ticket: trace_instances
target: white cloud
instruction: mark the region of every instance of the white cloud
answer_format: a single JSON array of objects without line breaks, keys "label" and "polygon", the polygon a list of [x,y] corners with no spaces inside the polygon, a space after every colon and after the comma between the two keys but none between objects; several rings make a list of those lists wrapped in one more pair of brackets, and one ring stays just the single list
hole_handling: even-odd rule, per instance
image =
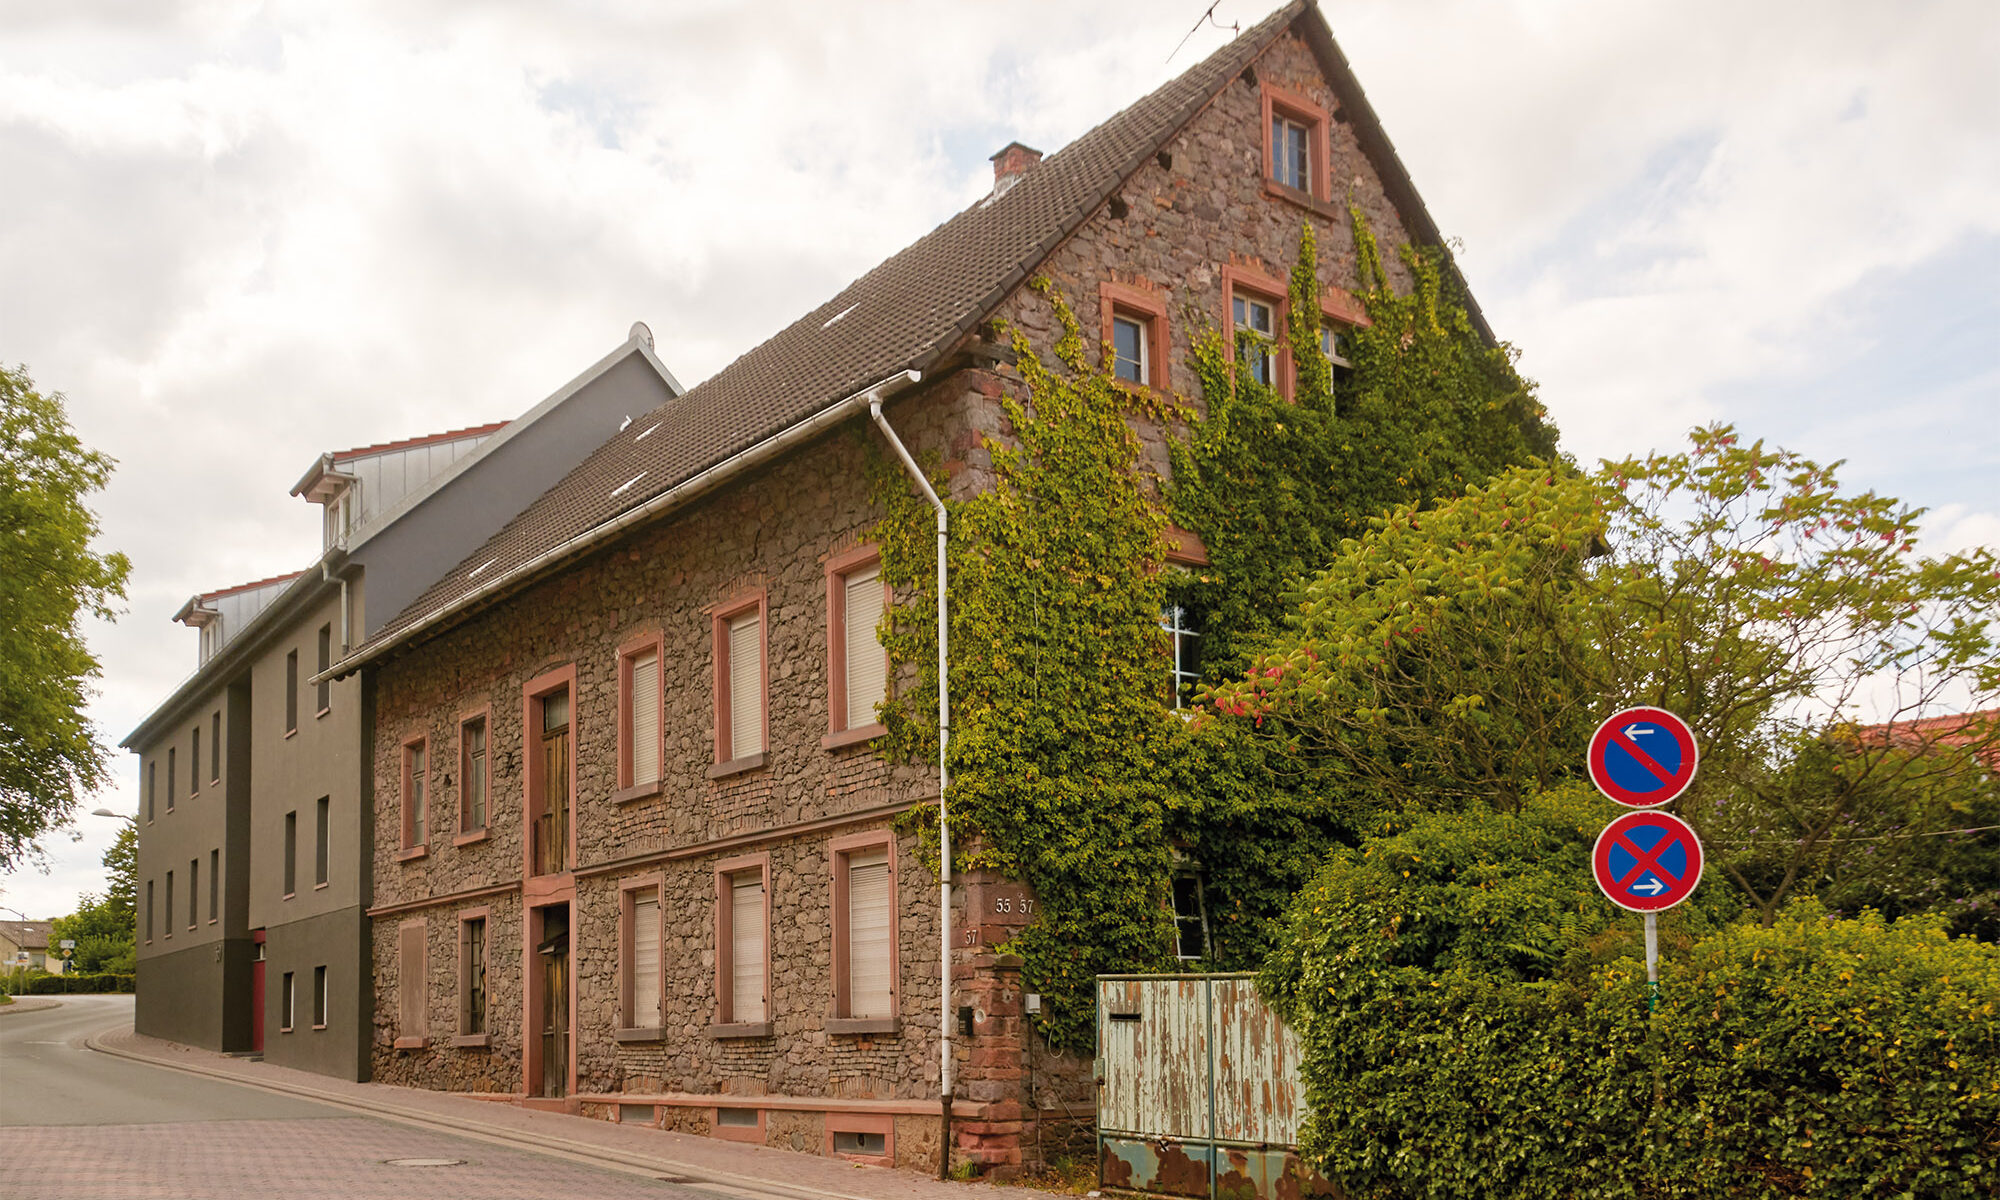
[{"label": "white cloud", "polygon": [[[601,0],[586,4],[16,3],[0,0],[0,279],[0,360],[27,362],[43,387],[67,391],[78,431],[122,461],[102,504],[106,540],[135,558],[130,615],[91,636],[107,667],[96,716],[113,738],[127,732],[193,663],[193,635],[165,622],[189,593],[301,566],[318,546],[313,514],[285,490],[318,451],[517,414],[648,320],[667,363],[693,384],[986,190],[989,154],[1013,138],[1052,151],[1222,43],[1227,34],[1205,27],[1165,61],[1206,2],[837,5],[791,0],[694,6]],[[1752,413],[1770,426],[1748,431],[1851,462],[1849,478],[1893,480],[1953,538],[1991,538],[1992,496],[1968,491],[2000,469],[1994,379],[1967,361],[1991,336],[1926,345],[1919,313],[1894,351],[1943,372],[1901,395],[1891,423],[1857,402],[1830,416],[1802,383],[1826,367],[1828,341],[1866,342],[1881,281],[1950,269],[1955,249],[2000,230],[2000,97],[1986,76],[2000,56],[2000,15],[1976,0],[1908,5],[1555,0],[1329,0],[1323,8],[1443,229],[1466,240],[1465,268],[1500,333],[1520,345],[1574,452],[1586,459],[1669,442],[1694,421]],[[58,911],[92,869],[110,830],[62,859],[85,876],[14,876],[1,903]],[[1220,21],[1256,22],[1276,0],[1223,0]],[[134,802],[129,760],[113,807]],[[1936,477],[1909,462],[1951,463]]]},{"label": "white cloud", "polygon": [[1927,515],[1922,526],[1922,549],[1925,554],[1933,556],[1983,549],[2000,555],[2000,508],[1977,510],[1964,503],[1944,504]]}]

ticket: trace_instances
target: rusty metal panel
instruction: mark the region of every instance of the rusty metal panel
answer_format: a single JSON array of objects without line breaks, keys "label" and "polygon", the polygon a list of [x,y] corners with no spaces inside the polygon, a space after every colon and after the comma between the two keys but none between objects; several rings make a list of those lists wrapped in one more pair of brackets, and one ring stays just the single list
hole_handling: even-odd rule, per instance
[{"label": "rusty metal panel", "polygon": [[1297,1144],[1303,1098],[1298,1079],[1299,1049],[1295,1036],[1257,994],[1252,978],[1218,978],[1213,980],[1215,1059],[1215,1138],[1227,1142],[1244,1142],[1270,1146],[1292,1146]]},{"label": "rusty metal panel", "polygon": [[1100,1182],[1103,1187],[1154,1194],[1189,1197],[1205,1200],[1211,1193],[1213,1146],[1201,1143],[1162,1139],[1153,1141],[1105,1136],[1100,1141]]},{"label": "rusty metal panel", "polygon": [[1225,1147],[1220,1149],[1214,1188],[1214,1200],[1304,1200],[1311,1197],[1339,1198],[1342,1193],[1325,1179],[1306,1168],[1296,1152],[1286,1148],[1255,1150]]}]

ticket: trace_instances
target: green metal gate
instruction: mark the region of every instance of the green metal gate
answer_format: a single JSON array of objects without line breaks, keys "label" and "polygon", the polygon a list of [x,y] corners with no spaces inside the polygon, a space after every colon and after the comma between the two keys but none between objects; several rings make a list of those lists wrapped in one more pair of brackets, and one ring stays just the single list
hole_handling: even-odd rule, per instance
[{"label": "green metal gate", "polygon": [[1327,1184],[1303,1168],[1295,1149],[1304,1100],[1297,1072],[1299,1053],[1296,1037],[1257,995],[1249,974],[1098,976],[1098,1111],[1099,1183],[1105,1188],[1215,1200],[1285,1200],[1306,1195],[1335,1194]]}]

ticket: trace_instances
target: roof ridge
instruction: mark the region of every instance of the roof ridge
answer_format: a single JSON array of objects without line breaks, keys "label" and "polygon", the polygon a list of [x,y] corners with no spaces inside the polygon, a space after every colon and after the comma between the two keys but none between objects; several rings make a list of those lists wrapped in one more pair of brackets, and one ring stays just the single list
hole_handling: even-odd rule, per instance
[{"label": "roof ridge", "polygon": [[[341,675],[352,671],[423,631],[443,626],[474,605],[524,586],[553,567],[558,547],[583,552],[662,496],[786,431],[820,419],[842,399],[910,370],[926,371],[965,336],[1147,161],[1201,113],[1248,64],[1316,7],[1314,0],[1290,0],[1247,30],[1049,155],[1011,187],[956,212],[679,397],[648,412],[599,446],[546,493],[440,578],[334,667]],[[1305,34],[1326,72],[1347,71],[1344,60],[1319,50],[1330,34],[1321,18]],[[1334,83],[1352,92],[1352,77]]]}]

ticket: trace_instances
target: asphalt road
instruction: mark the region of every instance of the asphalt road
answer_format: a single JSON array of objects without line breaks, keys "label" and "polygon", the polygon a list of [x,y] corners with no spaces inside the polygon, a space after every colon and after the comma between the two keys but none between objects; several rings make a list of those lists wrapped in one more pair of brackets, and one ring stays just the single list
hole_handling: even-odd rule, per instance
[{"label": "asphalt road", "polygon": [[84,1045],[88,1035],[131,1025],[132,997],[65,997],[58,1008],[0,1013],[0,1197],[40,1200],[119,1200],[125,1196],[185,1200],[400,1200],[556,1200],[723,1200],[715,1190],[700,1190],[358,1114],[349,1110],[92,1051]]},{"label": "asphalt road", "polygon": [[24,1126],[153,1124],[260,1119],[345,1119],[353,1114],[328,1106],[155,1067],[91,1051],[84,1045],[87,1036],[110,1028],[131,1025],[133,996],[67,996],[58,1008],[0,1014],[0,1127]]}]

